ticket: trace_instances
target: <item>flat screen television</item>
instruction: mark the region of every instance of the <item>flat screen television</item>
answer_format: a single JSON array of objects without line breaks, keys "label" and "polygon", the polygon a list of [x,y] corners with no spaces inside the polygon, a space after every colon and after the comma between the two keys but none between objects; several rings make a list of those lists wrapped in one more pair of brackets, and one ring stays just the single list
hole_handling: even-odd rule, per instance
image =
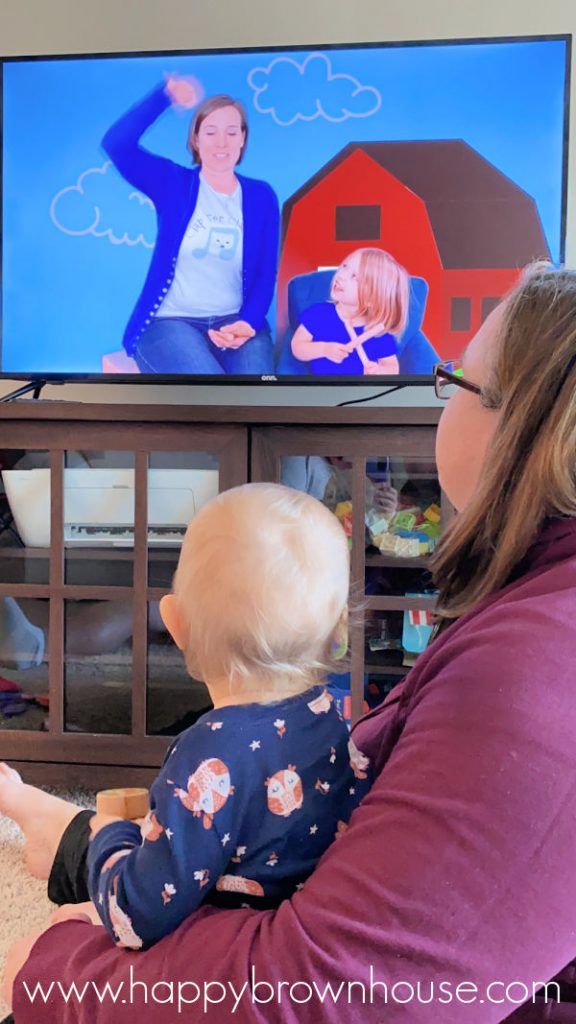
[{"label": "flat screen television", "polygon": [[458,357],[485,317],[533,258],[563,261],[565,240],[570,36],[231,50],[10,58],[2,60],[2,378],[52,381],[327,384],[430,383],[434,362]]}]

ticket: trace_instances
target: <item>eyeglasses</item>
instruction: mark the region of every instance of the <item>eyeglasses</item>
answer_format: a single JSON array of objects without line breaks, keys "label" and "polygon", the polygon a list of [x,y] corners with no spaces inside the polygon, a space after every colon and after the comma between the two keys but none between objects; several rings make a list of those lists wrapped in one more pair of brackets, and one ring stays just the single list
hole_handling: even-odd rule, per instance
[{"label": "eyeglasses", "polygon": [[477,385],[465,379],[463,373],[461,362],[458,360],[451,360],[436,364],[433,368],[435,391],[436,395],[439,399],[446,400],[453,396],[458,388],[469,391],[478,395],[482,394],[481,388]]}]

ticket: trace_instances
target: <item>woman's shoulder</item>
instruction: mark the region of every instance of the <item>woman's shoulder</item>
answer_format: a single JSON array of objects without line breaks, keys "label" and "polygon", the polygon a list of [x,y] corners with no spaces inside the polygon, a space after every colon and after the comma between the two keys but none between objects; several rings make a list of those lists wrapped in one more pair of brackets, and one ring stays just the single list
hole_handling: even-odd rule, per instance
[{"label": "woman's shoulder", "polygon": [[267,182],[263,180],[243,175],[236,172],[236,176],[243,190],[249,195],[257,197],[261,200],[267,200],[278,205],[278,199],[276,193],[271,185]]},{"label": "woman's shoulder", "polygon": [[486,600],[476,609],[457,621],[435,640],[420,658],[408,681],[413,696],[431,688],[453,687],[454,693],[462,694],[462,688],[476,694],[477,699],[513,706],[515,696],[536,706],[548,705],[552,692],[557,704],[566,703],[566,709],[573,709],[573,666],[576,661],[576,558],[550,565],[542,571],[525,575]]}]

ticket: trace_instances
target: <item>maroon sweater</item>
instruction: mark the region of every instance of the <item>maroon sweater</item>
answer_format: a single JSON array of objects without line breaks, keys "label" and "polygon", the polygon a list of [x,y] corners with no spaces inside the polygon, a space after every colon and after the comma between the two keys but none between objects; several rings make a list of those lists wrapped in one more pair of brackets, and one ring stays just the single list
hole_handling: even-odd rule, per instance
[{"label": "maroon sweater", "polygon": [[[428,648],[402,686],[355,728],[355,744],[373,759],[378,774],[372,790],[354,814],[348,831],[331,846],[304,888],[275,912],[203,908],[147,953],[128,953],[114,948],[103,930],[76,921],[57,925],[40,938],[14,986],[15,1024],[64,1024],[71,1021],[152,1024],[185,1021],[306,1024],[405,1022],[443,1024],[488,1024],[506,1019],[539,983],[551,978],[576,955],[576,520],[550,520],[525,560],[520,577],[453,625]],[[87,985],[81,1003],[72,997],[67,1005],[55,985],[46,1004],[25,994],[38,982]],[[549,1017],[533,1005],[519,1012],[518,1021],[576,1020],[563,1004]],[[116,997],[98,999],[93,988],[108,981]],[[249,979],[273,984],[250,994]],[[178,983],[184,983],[180,1010],[178,1014]],[[213,999],[204,1013],[204,995]]]}]

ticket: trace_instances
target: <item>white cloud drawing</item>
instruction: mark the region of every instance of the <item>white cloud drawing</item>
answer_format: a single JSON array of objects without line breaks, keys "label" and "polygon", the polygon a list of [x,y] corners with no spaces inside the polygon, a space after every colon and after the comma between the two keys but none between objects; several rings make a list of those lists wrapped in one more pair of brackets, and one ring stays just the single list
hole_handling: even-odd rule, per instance
[{"label": "white cloud drawing", "polygon": [[91,235],[97,238],[106,238],[112,245],[142,246],[151,250],[154,246],[155,223],[153,215],[154,205],[150,199],[139,192],[133,190],[115,173],[107,175],[112,166],[110,161],[106,161],[102,166],[89,168],[80,174],[76,184],[64,187],[54,197],[50,206],[50,217],[57,229],[70,236],[80,236]]},{"label": "white cloud drawing", "polygon": [[381,94],[375,87],[363,85],[351,75],[333,72],[330,59],[324,53],[312,53],[301,64],[290,58],[281,57],[273,59],[267,67],[254,67],[247,76],[248,84],[254,91],[253,101],[256,109],[261,113],[270,115],[277,124],[287,127],[299,120],[312,121],[320,117],[330,122],[341,122],[351,118],[369,117],[380,109],[382,102]]}]

